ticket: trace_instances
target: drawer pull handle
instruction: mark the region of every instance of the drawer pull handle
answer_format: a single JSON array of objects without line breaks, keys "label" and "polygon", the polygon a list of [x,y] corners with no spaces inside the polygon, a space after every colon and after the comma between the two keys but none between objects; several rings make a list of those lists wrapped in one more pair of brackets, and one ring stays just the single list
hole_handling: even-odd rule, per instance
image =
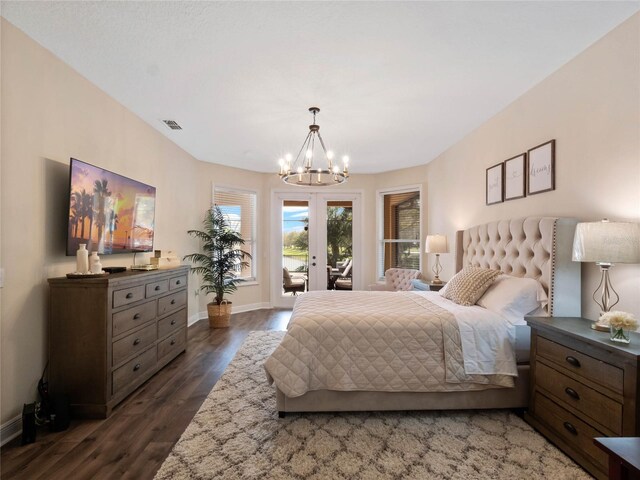
[{"label": "drawer pull handle", "polygon": [[173,338],[170,343],[170,345],[174,345],[176,342],[175,338],[174,340]]},{"label": "drawer pull handle", "polygon": [[567,362],[571,365],[577,368],[581,368],[581,364],[579,360],[572,356],[567,356],[566,359]]},{"label": "drawer pull handle", "polygon": [[172,305],[174,305],[176,303],[175,299],[172,299],[170,303]]},{"label": "drawer pull handle", "polygon": [[159,291],[161,287],[158,285],[155,286],[155,291]]},{"label": "drawer pull handle", "polygon": [[564,422],[563,424],[564,428],[572,434],[574,435],[578,435],[577,428],[576,430],[575,426],[568,422]]},{"label": "drawer pull handle", "polygon": [[142,341],[138,338],[137,338],[133,341],[133,345],[135,346],[141,343],[139,342]]},{"label": "drawer pull handle", "polygon": [[569,387],[566,387],[565,389],[565,393],[569,396],[576,400],[580,400],[580,397],[578,393],[573,389]]},{"label": "drawer pull handle", "polygon": [[176,285],[181,285],[181,280],[177,280],[176,283]]},{"label": "drawer pull handle", "polygon": [[141,365],[140,363],[139,363],[135,365],[133,369],[133,371],[136,371],[140,369]]},{"label": "drawer pull handle", "polygon": [[171,325],[175,325],[176,324],[176,320],[174,318],[170,323]]},{"label": "drawer pull handle", "polygon": [[134,320],[136,320],[140,318],[140,314],[138,313],[136,313],[133,317]]},{"label": "drawer pull handle", "polygon": [[133,293],[129,292],[131,293],[127,293],[126,295],[126,299],[131,299],[133,297]]}]

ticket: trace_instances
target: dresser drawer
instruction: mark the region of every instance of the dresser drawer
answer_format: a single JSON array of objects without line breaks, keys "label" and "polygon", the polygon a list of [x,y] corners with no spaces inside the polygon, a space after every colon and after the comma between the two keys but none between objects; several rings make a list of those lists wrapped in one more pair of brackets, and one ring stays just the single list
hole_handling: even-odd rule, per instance
[{"label": "dresser drawer", "polygon": [[144,350],[154,343],[157,338],[156,325],[154,323],[113,343],[112,364],[116,365],[127,359],[128,357]]},{"label": "dresser drawer", "polygon": [[586,379],[604,386],[615,392],[623,394],[623,370],[614,366],[601,361],[554,342],[543,337],[538,336],[537,341],[537,354],[544,357],[581,376]]},{"label": "dresser drawer", "polygon": [[181,309],[183,310],[178,311],[158,321],[158,338],[162,338],[167,335],[173,331],[183,327],[186,327],[187,323],[187,315],[186,309]]},{"label": "dresser drawer", "polygon": [[622,405],[614,400],[583,384],[549,367],[541,362],[536,362],[535,377],[536,385],[570,406],[607,428],[617,435],[622,435]]},{"label": "dresser drawer", "polygon": [[606,436],[594,429],[566,410],[545,396],[536,392],[534,399],[535,411],[536,415],[560,437],[577,452],[582,453],[591,458],[594,463],[604,472],[608,471],[608,456],[594,444],[593,439],[600,436]]},{"label": "dresser drawer", "polygon": [[169,286],[170,290],[174,290],[185,287],[187,284],[187,277],[188,276],[184,275],[183,276],[173,277],[169,279]]},{"label": "dresser drawer", "polygon": [[141,378],[147,373],[155,370],[157,357],[156,354],[156,348],[154,347],[144,352],[121,367],[115,370],[112,375],[112,391],[114,395],[130,384]]},{"label": "dresser drawer", "polygon": [[113,301],[112,305],[114,309],[115,308],[136,302],[145,298],[145,287],[141,285],[131,287],[113,291]]},{"label": "dresser drawer", "polygon": [[186,305],[187,297],[187,291],[182,291],[174,294],[168,295],[159,299],[158,302],[158,316],[162,315],[178,309]]},{"label": "dresser drawer", "polygon": [[186,329],[183,327],[165,339],[159,342],[157,347],[158,351],[158,359],[161,360],[165,358],[174,356],[185,349],[186,339]]},{"label": "dresser drawer", "polygon": [[165,279],[154,282],[145,284],[146,293],[145,291],[146,298],[150,298],[164,293],[169,290],[169,280]]},{"label": "dresser drawer", "polygon": [[115,337],[128,331],[135,327],[143,324],[156,317],[156,301],[151,301],[138,306],[132,307],[117,313],[113,314],[112,321],[112,334]]}]

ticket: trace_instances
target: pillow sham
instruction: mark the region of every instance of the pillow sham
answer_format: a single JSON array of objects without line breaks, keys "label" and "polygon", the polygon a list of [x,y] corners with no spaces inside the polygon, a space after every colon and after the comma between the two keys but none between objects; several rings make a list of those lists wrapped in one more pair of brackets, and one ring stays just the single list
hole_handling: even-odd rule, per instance
[{"label": "pillow sham", "polygon": [[515,277],[510,275],[502,274],[495,281],[486,291],[477,302],[478,305],[500,314],[512,322],[521,322],[524,318],[524,316],[543,307],[546,303],[548,299],[546,294],[540,282],[532,278]]},{"label": "pillow sham", "polygon": [[499,270],[492,270],[485,268],[469,266],[464,268],[453,277],[440,291],[440,295],[460,305],[467,306],[474,305],[478,300],[501,273]]}]

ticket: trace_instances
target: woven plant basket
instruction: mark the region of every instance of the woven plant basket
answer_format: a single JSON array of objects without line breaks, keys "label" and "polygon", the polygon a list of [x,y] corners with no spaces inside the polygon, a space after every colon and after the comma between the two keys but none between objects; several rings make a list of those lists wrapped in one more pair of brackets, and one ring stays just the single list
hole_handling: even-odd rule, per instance
[{"label": "woven plant basket", "polygon": [[222,301],[224,302],[219,305],[212,302],[207,305],[209,324],[210,328],[225,328],[229,327],[230,323],[230,319],[232,306],[232,302]]}]

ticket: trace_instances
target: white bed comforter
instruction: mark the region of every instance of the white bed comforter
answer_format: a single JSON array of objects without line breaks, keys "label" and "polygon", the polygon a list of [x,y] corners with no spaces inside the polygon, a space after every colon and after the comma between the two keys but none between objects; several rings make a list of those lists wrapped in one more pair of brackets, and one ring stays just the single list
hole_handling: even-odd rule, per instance
[{"label": "white bed comforter", "polygon": [[287,333],[280,344],[264,364],[268,376],[286,396],[295,397],[312,390],[411,391],[459,391],[514,386],[513,376],[517,375],[512,328],[502,317],[481,307],[461,307],[432,292],[311,292],[303,295],[296,302]]}]

